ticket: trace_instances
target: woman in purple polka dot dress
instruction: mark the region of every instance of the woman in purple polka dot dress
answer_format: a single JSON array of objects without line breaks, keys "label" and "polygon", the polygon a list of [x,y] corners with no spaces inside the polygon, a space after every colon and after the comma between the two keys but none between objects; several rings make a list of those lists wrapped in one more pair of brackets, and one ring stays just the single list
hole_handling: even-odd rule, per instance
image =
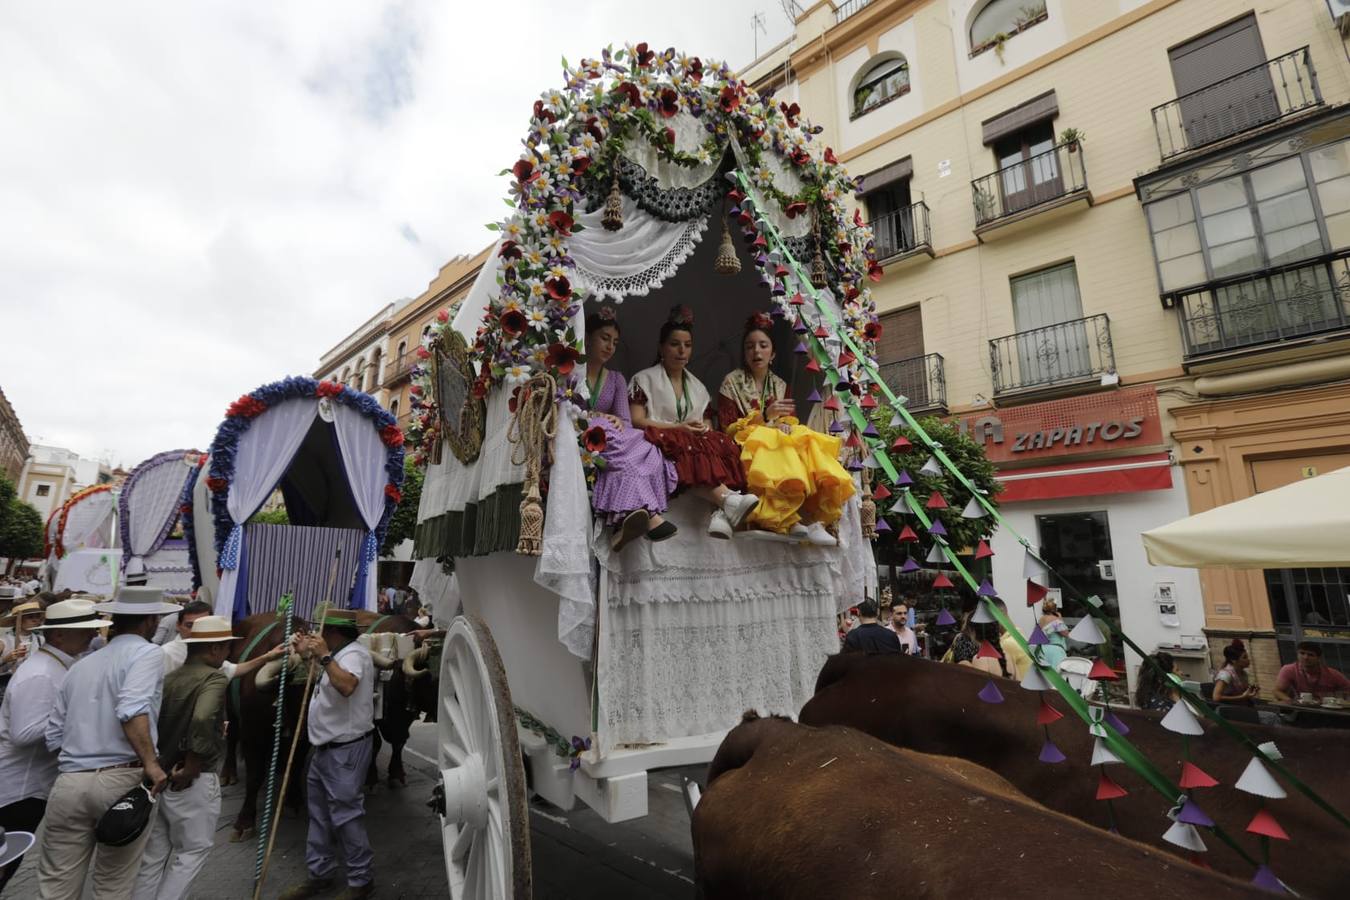
[{"label": "woman in purple polka dot dress", "polygon": [[589,393],[589,425],[605,430],[605,447],[599,452],[605,464],[597,472],[592,501],[594,512],[615,528],[610,546],[616,551],[635,539],[643,536],[652,541],[666,540],[676,533],[676,526],[662,517],[667,508],[669,495],[677,485],[675,466],[645,436],[642,430],[633,428],[630,417],[627,382],[622,374],[605,368],[617,348],[620,333],[612,308],[604,307],[587,316],[585,323],[586,368],[584,372]]}]

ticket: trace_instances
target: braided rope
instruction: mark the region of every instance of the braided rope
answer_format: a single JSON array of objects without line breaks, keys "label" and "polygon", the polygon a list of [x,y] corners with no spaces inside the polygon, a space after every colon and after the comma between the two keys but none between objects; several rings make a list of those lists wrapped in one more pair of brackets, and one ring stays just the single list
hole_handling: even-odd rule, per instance
[{"label": "braided rope", "polygon": [[508,427],[507,438],[513,445],[511,460],[513,464],[525,467],[524,496],[520,506],[520,531],[516,553],[538,557],[542,552],[543,513],[539,483],[546,445],[556,434],[558,412],[556,400],[557,382],[549,373],[540,373],[530,379],[518,389],[515,409]]},{"label": "braided rope", "polygon": [[[279,671],[277,684],[278,696],[274,721],[274,732],[262,821],[257,833],[257,848],[255,862],[254,882],[256,886],[261,878],[273,811],[277,770],[283,736],[284,701],[290,661],[284,657]],[[293,595],[287,594],[278,601],[278,614],[284,618],[283,635],[283,645],[289,646],[292,634],[293,619],[290,613],[293,603]]]}]

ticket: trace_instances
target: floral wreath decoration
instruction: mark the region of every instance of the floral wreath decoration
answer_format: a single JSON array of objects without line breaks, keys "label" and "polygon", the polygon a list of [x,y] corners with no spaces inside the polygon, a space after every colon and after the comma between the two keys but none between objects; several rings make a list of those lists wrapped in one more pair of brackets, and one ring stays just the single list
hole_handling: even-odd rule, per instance
[{"label": "floral wreath decoration", "polygon": [[114,490],[114,486],[110,484],[101,484],[86,488],[76,493],[61,507],[59,520],[53,549],[58,559],[63,558],[66,554],[64,543],[64,534],[70,512],[77,504],[94,495]]},{"label": "floral wreath decoration", "polygon": [[[507,204],[515,210],[505,221],[487,225],[502,236],[497,252],[501,273],[470,350],[479,371],[472,390],[481,398],[494,386],[516,387],[542,371],[566,377],[583,348],[570,327],[585,298],[573,284],[577,262],[568,254],[570,238],[583,229],[575,215],[592,187],[609,183],[628,142],[643,137],[662,160],[685,167],[710,164],[724,154],[733,139],[744,150],[751,185],[788,218],[811,215],[824,280],[840,299],[844,327],[859,346],[873,347],[881,332],[868,282],[881,280],[873,235],[856,210],[851,217],[843,202],[861,186],[843,170],[832,150],[814,140],[823,129],[801,122],[798,104],[779,103],[739,80],[727,65],[640,44],[604,49],[599,59],[584,59],[573,68],[563,59],[564,87],[544,93],[534,104],[522,156],[501,174],[512,176]],[[755,201],[734,187],[726,192],[730,221],[738,223],[765,286],[775,301],[773,316],[790,320],[803,332],[804,290],[780,253],[772,252],[756,216]],[[435,435],[434,399],[428,373],[415,370],[412,391],[418,413],[412,430],[421,445],[413,460],[423,462]],[[677,148],[674,129],[663,123],[684,112],[702,121],[707,137],[693,150]],[[857,391],[868,388],[866,361],[852,360],[839,366],[840,375]],[[800,179],[803,189],[791,195],[777,186],[769,155]],[[433,336],[450,326],[446,318],[433,328]]]},{"label": "floral wreath decoration", "polygon": [[279,403],[294,399],[326,399],[357,410],[373,422],[386,449],[385,471],[387,479],[383,514],[376,528],[367,534],[358,571],[361,576],[374,560],[393,513],[401,499],[400,487],[404,478],[404,436],[394,417],[369,395],[338,383],[300,376],[289,378],[262,386],[243,396],[230,405],[210,447],[207,484],[214,527],[214,545],[222,568],[233,568],[236,564],[243,527],[234,523],[228,511],[226,499],[235,470],[235,457],[240,439],[257,417]]},{"label": "floral wreath decoration", "polygon": [[[129,557],[131,540],[130,531],[130,500],[136,485],[146,473],[162,465],[178,463],[192,466],[193,470],[187,481],[195,484],[195,473],[203,458],[199,450],[192,449],[180,449],[160,453],[142,462],[134,468],[123,485],[118,499],[119,527],[123,551],[123,569]],[[151,545],[157,549],[169,535],[182,513],[181,495],[176,512],[164,522]]]}]

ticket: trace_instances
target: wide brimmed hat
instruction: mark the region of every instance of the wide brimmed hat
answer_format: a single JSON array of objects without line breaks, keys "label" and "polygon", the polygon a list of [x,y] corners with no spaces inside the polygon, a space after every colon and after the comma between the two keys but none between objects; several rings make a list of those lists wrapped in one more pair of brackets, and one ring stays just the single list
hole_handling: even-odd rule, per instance
[{"label": "wide brimmed hat", "polygon": [[38,601],[29,601],[14,605],[8,614],[0,618],[0,626],[9,627],[15,624],[19,618],[26,615],[43,613],[43,607]]},{"label": "wide brimmed hat", "polygon": [[0,826],[0,867],[6,866],[11,862],[19,858],[31,848],[35,841],[35,836],[31,833],[15,831],[6,832],[4,828]]},{"label": "wide brimmed hat", "polygon": [[189,637],[182,639],[184,643],[197,643],[230,641],[237,637],[233,634],[231,622],[223,617],[213,615],[200,617],[193,621]]},{"label": "wide brimmed hat", "polygon": [[45,622],[38,630],[49,631],[59,629],[99,629],[108,626],[111,622],[97,613],[94,602],[82,599],[70,599],[54,603],[47,608]]},{"label": "wide brimmed hat", "polygon": [[103,613],[146,616],[153,615],[162,615],[180,612],[181,608],[177,604],[167,603],[163,600],[164,592],[162,588],[155,587],[123,585],[118,591],[113,600],[95,605],[95,611]]},{"label": "wide brimmed hat", "polygon": [[322,611],[313,624],[320,626],[332,626],[358,628],[356,611],[349,609],[330,609]]}]

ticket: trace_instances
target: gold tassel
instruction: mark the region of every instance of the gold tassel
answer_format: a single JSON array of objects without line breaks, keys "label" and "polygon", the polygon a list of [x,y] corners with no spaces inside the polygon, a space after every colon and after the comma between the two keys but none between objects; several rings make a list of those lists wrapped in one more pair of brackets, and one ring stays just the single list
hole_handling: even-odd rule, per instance
[{"label": "gold tassel", "polygon": [[724,219],[721,241],[714,265],[715,272],[722,275],[735,275],[741,271],[741,265],[727,224]]},{"label": "gold tassel", "polygon": [[618,162],[616,158],[613,167],[613,175],[610,189],[606,200],[602,217],[602,224],[605,229],[611,231],[619,231],[623,226],[622,193],[619,180]]},{"label": "gold tassel", "polygon": [[812,221],[814,244],[814,253],[811,265],[811,285],[818,290],[822,290],[828,287],[828,281],[825,262],[821,249],[820,227],[819,218],[816,208],[812,206]]},{"label": "gold tassel", "polygon": [[860,515],[862,535],[866,540],[875,540],[877,536],[876,528],[877,510],[875,502],[872,495],[870,483],[870,471],[864,468],[862,477],[863,487]]},{"label": "gold tassel", "polygon": [[525,466],[524,497],[519,507],[521,524],[516,552],[521,555],[540,556],[542,552],[542,535],[544,516],[539,488],[540,474],[547,449],[556,432],[557,410],[554,399],[557,391],[556,381],[547,372],[536,375],[520,388],[516,409],[508,425],[508,441],[514,445],[511,456],[512,464]]},{"label": "gold tassel", "polygon": [[538,485],[538,469],[537,464],[528,467],[526,495],[520,505],[520,529],[518,545],[516,551],[519,555],[540,556],[542,552],[542,532],[544,517]]}]

